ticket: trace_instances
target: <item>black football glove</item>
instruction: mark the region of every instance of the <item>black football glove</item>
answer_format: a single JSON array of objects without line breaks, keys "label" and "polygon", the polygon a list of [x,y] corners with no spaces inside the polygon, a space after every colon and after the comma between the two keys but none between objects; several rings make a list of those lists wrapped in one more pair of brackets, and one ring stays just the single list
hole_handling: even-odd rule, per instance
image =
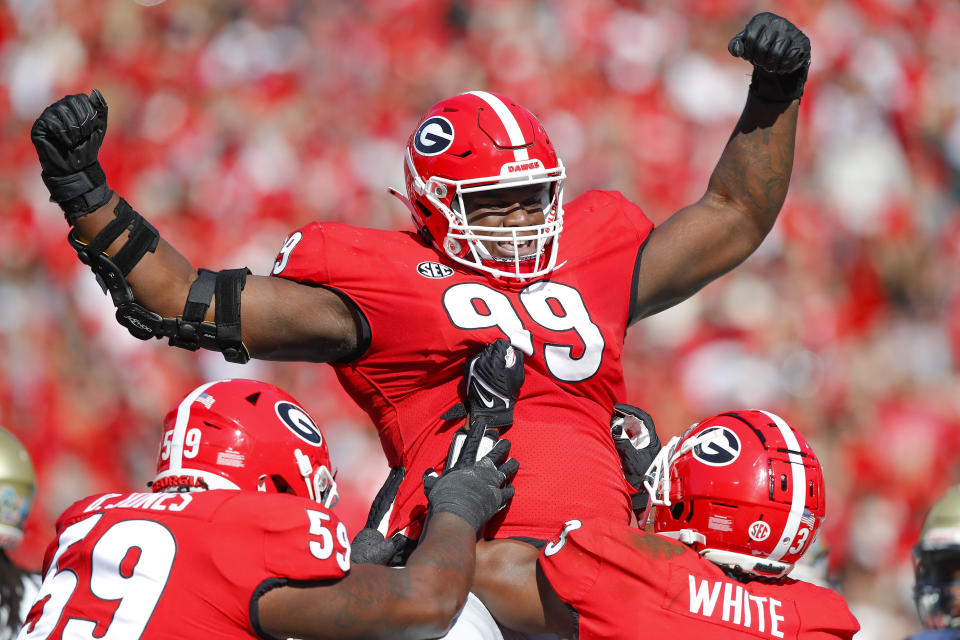
[{"label": "black football glove", "polygon": [[364,528],[359,531],[351,543],[351,561],[355,564],[377,564],[387,566],[401,566],[416,546],[416,541],[397,532],[389,539],[385,539],[379,529],[394,503],[400,485],[405,475],[405,467],[396,467],[391,469],[385,482],[374,499]]},{"label": "black football glove", "polygon": [[809,38],[788,20],[767,11],[755,15],[741,32],[732,38],[727,49],[734,57],[741,57],[754,65],[754,69],[750,89],[751,93],[767,101],[789,102],[802,96],[811,58],[811,50]]},{"label": "black football glove", "polygon": [[[452,513],[464,519],[477,531],[513,497],[514,489],[510,482],[519,465],[515,459],[509,458],[510,442],[505,439],[498,439],[496,430],[486,430],[475,427],[466,432],[462,429],[458,430],[451,445],[448,463],[439,477],[433,469],[428,469],[423,476],[424,491],[428,499],[430,514],[445,512]],[[496,442],[485,455],[478,456],[485,442]]]},{"label": "black football glove", "polygon": [[514,349],[505,339],[497,339],[468,360],[466,368],[466,384],[467,410],[471,417],[471,425],[478,424],[482,427],[506,427],[513,423],[513,408],[524,380],[523,353]]},{"label": "black football glove", "polygon": [[620,457],[625,479],[637,491],[630,495],[634,511],[646,509],[649,496],[644,484],[644,480],[647,470],[659,452],[662,446],[656,432],[653,420],[647,412],[633,405],[618,403],[611,418],[611,432],[615,446]]},{"label": "black football glove", "polygon": [[107,104],[98,90],[94,89],[89,97],[82,94],[68,95],[46,108],[34,123],[30,133],[43,170],[41,176],[51,195],[51,201],[58,203],[63,210],[68,222],[92,212],[106,204],[114,193],[107,185],[106,177],[98,160],[98,152],[105,135],[107,124]]}]

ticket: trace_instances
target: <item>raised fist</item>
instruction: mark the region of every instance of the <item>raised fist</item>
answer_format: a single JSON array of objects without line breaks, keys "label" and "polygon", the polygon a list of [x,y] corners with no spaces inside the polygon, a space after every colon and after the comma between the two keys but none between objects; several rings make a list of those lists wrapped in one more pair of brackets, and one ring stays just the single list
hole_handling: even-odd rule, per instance
[{"label": "raised fist", "polygon": [[59,204],[70,221],[95,210],[108,202],[113,193],[107,186],[105,175],[98,161],[98,152],[105,135],[107,124],[107,104],[98,90],[94,89],[89,97],[82,94],[68,95],[46,108],[34,123],[31,132],[31,138],[36,149],[42,169],[42,177],[51,195],[51,200]]},{"label": "raised fist", "polygon": [[806,35],[788,20],[766,11],[755,15],[741,32],[732,38],[727,49],[735,57],[741,57],[755,66],[750,91],[759,97],[769,101],[791,101],[800,97],[803,92],[811,57],[810,41]]}]

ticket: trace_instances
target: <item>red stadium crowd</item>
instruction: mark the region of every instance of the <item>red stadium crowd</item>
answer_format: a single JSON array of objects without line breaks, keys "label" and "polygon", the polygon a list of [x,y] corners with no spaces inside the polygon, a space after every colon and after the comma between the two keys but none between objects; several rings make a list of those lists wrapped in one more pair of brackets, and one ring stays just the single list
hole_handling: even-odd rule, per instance
[{"label": "red stadium crowd", "polygon": [[845,594],[869,638],[901,637],[916,625],[910,597],[910,551],[928,507],[960,479],[960,284],[960,69],[960,5],[932,0],[779,1],[762,6],[750,1],[496,0],[305,2],[290,0],[206,0],[194,2],[32,0],[0,4],[0,409],[0,423],[22,438],[37,467],[40,494],[16,560],[37,568],[57,514],[79,497],[124,486],[139,488],[152,474],[162,413],[186,392],[204,380],[230,376],[265,379],[299,398],[328,434],[342,496],[338,511],[354,532],[387,471],[375,432],[322,365],[260,363],[229,365],[216,353],[191,353],[138,342],[113,320],[113,308],[67,244],[59,210],[48,202],[27,130],[45,105],[64,94],[100,89],[111,105],[109,135],[99,157],[114,188],[128,197],[194,264],[249,268],[266,275],[287,232],[317,218],[383,228],[410,228],[409,214],[385,190],[402,185],[402,149],[424,108],[458,91],[481,88],[509,95],[540,116],[566,166],[571,194],[595,186],[621,190],[656,222],[698,196],[742,106],[749,75],[726,51],[726,42],[755,10],[773,10],[802,27],[812,40],[813,62],[802,103],[793,181],[780,220],[759,251],[743,265],[678,307],[641,322],[626,343],[625,370],[630,402],[650,410],[665,440],[698,418],[735,406],[775,410],[807,436],[824,465],[828,496],[824,536],[831,583]]}]

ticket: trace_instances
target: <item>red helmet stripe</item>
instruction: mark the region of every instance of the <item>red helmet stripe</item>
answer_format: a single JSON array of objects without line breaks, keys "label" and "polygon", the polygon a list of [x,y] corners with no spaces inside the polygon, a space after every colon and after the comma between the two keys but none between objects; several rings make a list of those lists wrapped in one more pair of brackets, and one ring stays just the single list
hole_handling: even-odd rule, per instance
[{"label": "red helmet stripe", "polygon": [[[469,94],[479,97],[491,107],[497,115],[505,129],[511,144],[511,146],[518,147],[526,143],[523,137],[519,124],[513,114],[504,102],[494,95],[483,91],[471,91]],[[514,149],[514,160],[518,162],[529,160],[528,150],[525,148]]]},{"label": "red helmet stripe", "polygon": [[212,381],[198,387],[185,397],[178,406],[171,444],[169,471],[173,472],[182,470],[183,460],[183,446],[190,417],[191,408],[194,402],[211,386],[222,381]]},{"label": "red helmet stripe", "polygon": [[801,448],[796,436],[790,426],[780,417],[770,412],[760,411],[770,418],[779,430],[788,451],[792,477],[791,482],[792,491],[790,511],[776,547],[768,557],[773,560],[780,560],[794,544],[805,506],[806,468],[799,453]]}]

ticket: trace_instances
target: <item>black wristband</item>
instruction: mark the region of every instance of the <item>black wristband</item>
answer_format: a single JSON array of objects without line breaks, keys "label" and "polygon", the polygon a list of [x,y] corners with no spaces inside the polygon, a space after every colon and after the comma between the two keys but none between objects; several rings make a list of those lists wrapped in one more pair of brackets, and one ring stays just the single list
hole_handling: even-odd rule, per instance
[{"label": "black wristband", "polygon": [[750,86],[750,93],[763,100],[773,102],[790,102],[801,97],[804,91],[805,82],[807,77],[808,67],[804,66],[790,73],[780,74],[769,72],[755,66]]},{"label": "black wristband", "polygon": [[50,200],[57,203],[65,213],[65,217],[68,223],[72,224],[75,219],[88,214],[108,203],[114,192],[107,185],[106,176],[98,161],[91,165],[78,172],[61,176],[52,176],[43,171],[41,176],[51,195]]}]

